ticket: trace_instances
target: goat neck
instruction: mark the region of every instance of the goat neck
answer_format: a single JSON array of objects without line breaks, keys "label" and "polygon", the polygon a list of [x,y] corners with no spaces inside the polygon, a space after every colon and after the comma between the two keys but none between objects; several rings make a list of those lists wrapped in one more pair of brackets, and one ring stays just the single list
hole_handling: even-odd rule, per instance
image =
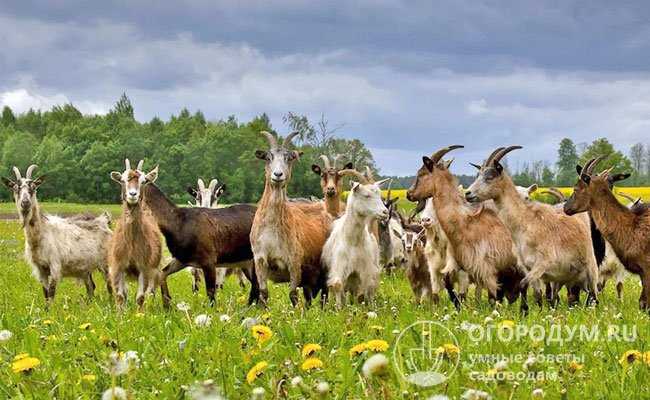
[{"label": "goat neck", "polygon": [[32,208],[30,214],[29,219],[25,219],[25,217],[19,212],[20,217],[23,227],[26,241],[27,241],[32,249],[33,249],[39,246],[41,234],[43,227],[43,218],[38,200],[35,197],[31,206]]},{"label": "goat neck", "polygon": [[261,199],[260,199],[257,211],[259,213],[261,212],[264,219],[265,219],[265,223],[273,223],[277,221],[284,221],[288,210],[286,186],[280,187],[271,185],[267,180],[265,183],[265,188]]},{"label": "goat neck", "polygon": [[493,200],[500,218],[512,229],[513,227],[526,226],[529,219],[527,215],[530,211],[529,203],[521,197],[510,177],[503,171],[503,184],[499,193]]},{"label": "goat neck", "polygon": [[154,216],[159,227],[163,233],[177,230],[180,223],[180,219],[177,212],[178,207],[166,197],[164,193],[154,184],[150,183],[145,186],[144,197],[143,201]]},{"label": "goat neck", "polygon": [[458,190],[456,180],[448,170],[434,170],[434,175],[435,183],[431,191],[432,200],[435,212],[441,225],[448,223],[454,224],[461,221],[457,221],[459,214],[458,210],[468,208],[467,203]]},{"label": "goat neck", "polygon": [[591,200],[591,215],[598,229],[602,234],[615,248],[619,248],[629,242],[629,238],[633,237],[635,214],[619,202],[610,190],[604,188],[598,192],[598,196],[593,196]]},{"label": "goat neck", "polygon": [[335,217],[339,216],[341,211],[341,202],[339,197],[338,195],[336,196],[325,196],[324,200],[325,204],[326,211],[331,215]]}]

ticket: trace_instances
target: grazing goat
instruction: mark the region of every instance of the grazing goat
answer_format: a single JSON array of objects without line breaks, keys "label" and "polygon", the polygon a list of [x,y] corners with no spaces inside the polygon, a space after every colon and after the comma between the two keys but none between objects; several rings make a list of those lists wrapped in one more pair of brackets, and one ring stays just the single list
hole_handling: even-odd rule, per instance
[{"label": "grazing goat", "polygon": [[[558,289],[565,284],[573,294],[572,288],[583,289],[589,293],[588,302],[597,300],[597,289],[598,271],[591,240],[590,228],[587,216],[570,217],[557,212],[551,205],[523,200],[516,190],[512,180],[500,162],[503,157],[520,146],[497,149],[490,155],[481,168],[477,177],[466,193],[466,199],[471,202],[494,200],[499,216],[510,232],[518,253],[518,260],[528,272],[521,284],[532,284],[539,302],[541,295],[542,281],[556,284]],[[579,301],[575,295],[569,297],[569,304],[573,305]]]},{"label": "grazing goat", "polygon": [[423,165],[418,171],[414,182],[407,192],[407,198],[411,201],[418,201],[432,197],[435,211],[441,227],[448,239],[455,260],[460,268],[468,273],[475,282],[487,289],[491,299],[498,299],[505,295],[509,301],[514,301],[521,294],[521,309],[527,311],[526,286],[519,287],[519,278],[522,274],[517,264],[517,259],[513,251],[513,242],[507,229],[494,212],[482,206],[474,207],[466,202],[462,195],[457,189],[458,184],[456,179],[450,172],[445,163],[441,161],[443,156],[451,150],[464,147],[456,145],[441,149],[433,154],[431,158],[423,156]]},{"label": "grazing goat", "polygon": [[371,230],[371,222],[379,219],[388,217],[388,211],[382,201],[380,187],[386,180],[373,183],[365,182],[352,182],[351,189],[348,195],[345,213],[332,224],[332,230],[323,248],[322,255],[322,263],[328,272],[328,293],[335,296],[337,306],[341,306],[344,292],[352,293],[353,299],[371,301],[378,286],[380,270],[379,261],[379,249],[377,241]]},{"label": "grazing goat", "polygon": [[[195,203],[189,203],[190,206],[209,208],[217,208],[218,202],[221,197],[224,193],[227,185],[223,184],[219,185],[218,180],[212,179],[207,188],[201,177],[197,181],[197,188],[188,187],[187,192],[195,199]],[[245,275],[241,268],[217,268],[215,273],[216,275],[216,288],[220,289],[224,284],[226,276],[232,274],[236,275],[239,282],[240,286],[245,287],[244,283]],[[201,280],[202,269],[189,267],[193,278],[193,282],[192,289],[194,293],[198,293]]]},{"label": "grazing goat", "polygon": [[297,288],[302,287],[307,306],[313,297],[319,290],[323,290],[321,300],[325,301],[326,291],[326,274],[321,265],[321,253],[329,232],[332,219],[320,203],[289,202],[287,198],[287,184],[291,178],[292,168],[300,156],[300,152],[287,148],[298,132],[290,133],[280,145],[275,136],[263,130],[262,134],[268,139],[270,150],[257,150],[255,154],[257,158],[265,161],[265,187],[257,209],[250,233],[250,238],[262,302],[266,303],[268,299],[267,280],[290,283],[289,298],[295,307],[298,301]]},{"label": "grazing goat", "polygon": [[251,284],[251,288],[248,301],[250,305],[258,299],[257,281],[251,263],[252,255],[249,236],[255,212],[255,206],[240,204],[215,209],[198,207],[179,207],[169,200],[155,184],[146,185],[145,201],[166,241],[167,246],[173,258],[162,270],[161,289],[164,307],[168,307],[171,299],[167,283],[167,277],[187,267],[199,268],[203,271],[207,296],[211,305],[215,303],[216,279],[216,268],[241,268]]},{"label": "grazing goat", "polygon": [[160,274],[159,267],[162,252],[160,232],[144,200],[146,196],[144,188],[153,184],[158,175],[158,166],[147,174],[142,171],[142,159],[138,164],[137,168],[133,170],[128,159],[125,159],[125,171],[121,173],[116,171],[111,172],[110,178],[121,185],[122,214],[116,225],[115,231],[109,246],[108,256],[109,274],[118,307],[123,308],[127,295],[126,275],[138,278],[138,289],[136,300],[138,307],[142,310],[146,295],[152,295],[159,283]]},{"label": "grazing goat", "polygon": [[98,268],[105,274],[109,295],[111,291],[107,273],[106,252],[106,244],[110,239],[112,233],[109,227],[110,217],[106,212],[98,217],[75,216],[68,218],[42,214],[37,198],[37,189],[45,181],[45,175],[32,180],[32,174],[37,165],[29,165],[24,178],[17,167],[12,167],[17,181],[2,177],[2,181],[12,192],[25,236],[25,258],[32,268],[32,274],[41,283],[46,301],[51,302],[55,295],[57,285],[63,277],[74,277],[84,282],[88,296],[93,297],[95,286],[91,273]]},{"label": "grazing goat", "polygon": [[339,217],[344,210],[346,204],[341,202],[341,185],[343,181],[341,173],[342,170],[353,168],[353,163],[349,162],[342,169],[337,168],[338,155],[333,158],[332,164],[326,155],[321,155],[320,157],[323,162],[323,168],[316,164],[313,164],[311,168],[314,173],[320,176],[320,182],[324,197],[324,201],[327,212],[335,218]]},{"label": "grazing goat", "polygon": [[644,208],[631,210],[620,203],[610,189],[611,178],[609,169],[598,175],[593,174],[593,170],[603,157],[599,157],[588,161],[584,168],[578,166],[577,170],[579,177],[574,187],[573,193],[565,204],[564,210],[567,215],[572,215],[589,210],[597,227],[628,271],[641,277],[642,289],[639,305],[642,310],[650,309],[650,211]]}]

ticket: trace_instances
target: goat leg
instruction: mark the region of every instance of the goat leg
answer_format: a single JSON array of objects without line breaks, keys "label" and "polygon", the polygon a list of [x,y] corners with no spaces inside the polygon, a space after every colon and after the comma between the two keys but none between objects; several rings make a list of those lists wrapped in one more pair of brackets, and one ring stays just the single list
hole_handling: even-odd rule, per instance
[{"label": "goat leg", "polygon": [[205,266],[201,269],[203,269],[206,290],[206,294],[209,300],[209,303],[211,307],[215,305],[216,278],[216,268],[213,266]]},{"label": "goat leg", "polygon": [[645,270],[647,271],[643,271],[641,278],[642,282],[642,288],[640,297],[639,302],[640,309],[645,311],[650,309],[650,270]]},{"label": "goat leg", "polygon": [[[249,294],[248,301],[248,305],[251,305],[259,300],[260,296],[259,286],[254,266],[249,265],[241,270],[238,275],[241,281],[241,275],[242,273],[251,284],[251,288]],[[240,283],[241,287],[245,287],[245,283]]]},{"label": "goat leg", "polygon": [[292,267],[289,269],[290,273],[290,284],[289,297],[292,304],[295,308],[298,304],[298,295],[297,290],[299,286],[301,281],[301,277],[302,273],[300,265],[296,267]]},{"label": "goat leg", "polygon": [[160,278],[161,293],[162,297],[163,305],[165,308],[169,308],[169,304],[171,299],[167,283],[167,277],[185,268],[186,267],[182,263],[175,259],[172,259],[163,269]]},{"label": "goat leg", "polygon": [[259,258],[255,260],[254,268],[259,288],[259,298],[261,303],[265,306],[267,305],[269,294],[267,285],[268,275],[268,265],[267,261],[263,258]]},{"label": "goat leg", "polygon": [[84,282],[87,293],[88,299],[92,299],[94,295],[95,286],[96,287],[92,277],[92,273],[88,273],[84,279]]},{"label": "goat leg", "polygon": [[199,289],[199,286],[201,282],[201,276],[202,272],[200,269],[196,268],[192,268],[192,278],[193,276],[192,291],[194,293],[198,293]]},{"label": "goat leg", "polygon": [[623,286],[623,282],[622,281],[618,281],[616,285],[617,297],[620,302],[622,299]]},{"label": "goat leg", "polygon": [[453,283],[449,277],[450,276],[446,276],[444,281],[445,285],[445,288],[454,306],[457,310],[460,310],[461,306],[461,302],[455,292]]}]

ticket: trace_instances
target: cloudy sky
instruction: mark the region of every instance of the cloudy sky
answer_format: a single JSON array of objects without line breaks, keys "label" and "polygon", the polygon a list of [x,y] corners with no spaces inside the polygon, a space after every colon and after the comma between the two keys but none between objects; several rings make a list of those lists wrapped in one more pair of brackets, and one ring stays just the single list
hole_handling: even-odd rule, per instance
[{"label": "cloudy sky", "polygon": [[270,1],[188,1],[181,5],[163,1],[6,1],[0,5],[0,104],[22,111],[71,101],[85,113],[105,113],[123,91],[133,100],[138,120],[146,121],[155,116],[165,118],[185,107],[202,110],[210,120],[233,115],[244,121],[262,112],[268,113],[276,129],[284,132],[280,116],[290,110],[316,118],[323,112],[333,124],[346,123],[341,135],[360,138],[370,146],[383,173],[406,175],[416,172],[422,155],[449,144],[464,144],[467,148],[457,152],[456,172],[471,172],[466,161],[479,161],[496,146],[521,143],[526,149],[513,153],[510,166],[531,158],[554,161],[558,141],[566,136],[583,143],[605,135],[625,152],[633,142],[650,142],[650,6],[645,1],[413,1],[367,0],[358,2]]}]

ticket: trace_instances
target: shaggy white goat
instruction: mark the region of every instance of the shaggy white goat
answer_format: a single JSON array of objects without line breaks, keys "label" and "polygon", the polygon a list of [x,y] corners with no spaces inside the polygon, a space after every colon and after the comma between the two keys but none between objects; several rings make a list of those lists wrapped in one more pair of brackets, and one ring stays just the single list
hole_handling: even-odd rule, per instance
[{"label": "shaggy white goat", "polygon": [[92,272],[98,268],[104,273],[109,293],[111,293],[107,272],[106,247],[112,234],[109,227],[110,215],[104,213],[98,217],[76,216],[68,218],[42,214],[37,198],[37,190],[44,180],[44,176],[32,180],[32,174],[37,165],[31,165],[27,170],[24,179],[17,167],[12,167],[16,177],[15,182],[7,178],[2,178],[3,183],[13,192],[15,202],[25,234],[25,259],[31,266],[34,277],[41,283],[45,297],[48,302],[54,299],[57,285],[63,277],[74,277],[84,282],[89,297],[93,297],[95,285],[92,278]]}]

